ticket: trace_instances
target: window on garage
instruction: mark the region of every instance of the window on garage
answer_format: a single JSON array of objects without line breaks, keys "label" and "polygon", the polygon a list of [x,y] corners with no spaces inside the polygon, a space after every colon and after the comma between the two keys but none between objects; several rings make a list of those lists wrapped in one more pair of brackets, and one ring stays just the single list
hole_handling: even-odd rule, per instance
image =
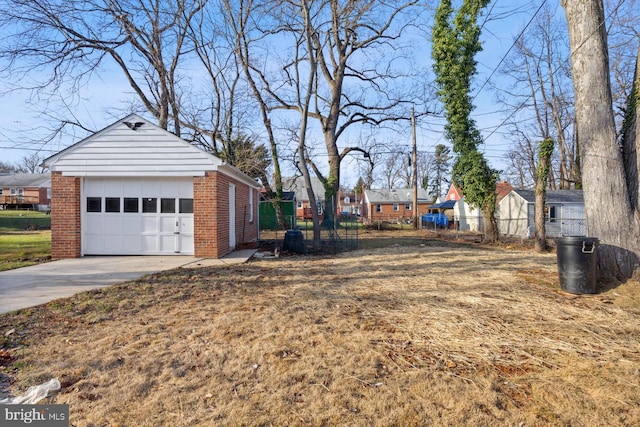
[{"label": "window on garage", "polygon": [[105,212],[120,212],[120,198],[118,197],[106,197],[105,200]]},{"label": "window on garage", "polygon": [[179,199],[179,213],[193,213],[193,199]]},{"label": "window on garage", "polygon": [[175,199],[171,198],[162,198],[161,201],[161,213],[175,213]]},{"label": "window on garage", "polygon": [[139,199],[137,198],[124,198],[123,205],[123,211],[126,213],[138,213],[139,211]]},{"label": "window on garage", "polygon": [[100,212],[102,211],[101,202],[101,198],[99,197],[87,197],[87,212]]},{"label": "window on garage", "polygon": [[157,211],[157,199],[155,198],[143,198],[142,205],[143,213],[156,213]]}]

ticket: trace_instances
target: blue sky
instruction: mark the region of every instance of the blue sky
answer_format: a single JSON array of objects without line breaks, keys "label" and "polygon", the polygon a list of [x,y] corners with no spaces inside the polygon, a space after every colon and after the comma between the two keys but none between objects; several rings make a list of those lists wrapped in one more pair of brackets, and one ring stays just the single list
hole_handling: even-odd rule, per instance
[{"label": "blue sky", "polygon": [[[24,156],[39,149],[42,156],[46,157],[76,142],[81,137],[86,136],[82,132],[66,135],[45,145],[31,142],[47,134],[38,124],[44,121],[38,110],[44,105],[43,98],[29,100],[29,94],[18,92],[5,94],[0,100],[0,161],[16,163]],[[543,0],[514,6],[509,0],[494,0],[490,17],[483,30],[482,38],[484,50],[478,55],[478,75],[476,79],[476,87],[483,85],[512,45],[514,39],[534,14]],[[95,75],[81,93],[84,98],[71,106],[71,113],[97,131],[127,113],[113,114],[117,109],[131,99],[131,91],[118,70],[106,71],[99,78]],[[503,153],[511,143],[505,128],[495,128],[502,123],[506,116],[495,103],[491,85],[487,84],[475,97],[476,108],[474,116],[485,137],[491,134],[485,145],[485,154],[494,168],[504,169]],[[446,143],[442,136],[443,121],[433,117],[425,117],[418,121],[417,138],[419,151],[432,152],[437,143]],[[343,182],[355,181],[357,177],[350,173],[354,168],[347,160],[343,174]],[[409,128],[403,141],[396,141],[399,147],[408,151],[411,143]],[[0,92],[6,91],[8,82],[0,82]],[[430,61],[430,51],[419,54]],[[500,77],[495,75],[491,78],[493,83]],[[49,111],[50,114],[59,114],[59,111]],[[21,79],[25,76],[15,76]]]}]

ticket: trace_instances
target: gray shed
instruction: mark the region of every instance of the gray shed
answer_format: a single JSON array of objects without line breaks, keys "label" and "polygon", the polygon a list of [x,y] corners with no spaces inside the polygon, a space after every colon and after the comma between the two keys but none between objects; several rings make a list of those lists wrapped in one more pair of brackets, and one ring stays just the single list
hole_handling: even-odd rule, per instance
[{"label": "gray shed", "polygon": [[[547,237],[570,236],[586,236],[586,223],[583,194],[582,190],[548,190],[546,194],[545,216]],[[499,229],[501,234],[511,236],[532,237],[535,229],[534,215],[535,207],[535,194],[533,190],[520,190],[513,190],[499,202]]]}]

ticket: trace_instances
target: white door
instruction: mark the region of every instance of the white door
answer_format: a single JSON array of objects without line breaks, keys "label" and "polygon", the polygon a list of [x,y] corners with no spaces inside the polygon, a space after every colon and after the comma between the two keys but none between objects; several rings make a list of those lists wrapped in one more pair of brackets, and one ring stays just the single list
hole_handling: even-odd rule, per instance
[{"label": "white door", "polygon": [[236,220],[235,222],[236,208],[235,204],[236,196],[236,187],[234,184],[230,184],[229,187],[229,245],[231,250],[235,249],[236,245]]},{"label": "white door", "polygon": [[176,254],[193,255],[193,186],[191,178],[169,179],[137,178],[87,178],[83,180],[82,195],[82,246],[84,255],[172,255]]}]

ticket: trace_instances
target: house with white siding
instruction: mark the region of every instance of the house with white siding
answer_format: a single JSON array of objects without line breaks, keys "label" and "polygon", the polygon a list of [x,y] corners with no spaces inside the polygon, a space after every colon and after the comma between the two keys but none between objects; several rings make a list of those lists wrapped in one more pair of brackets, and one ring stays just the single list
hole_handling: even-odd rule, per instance
[{"label": "house with white siding", "polygon": [[260,185],[241,171],[139,116],[133,113],[45,160],[44,164],[51,172],[51,204],[52,254],[53,258],[67,258],[88,255],[191,255],[216,258],[225,255],[241,244],[258,240],[258,206]]},{"label": "house with white siding", "polygon": [[[548,190],[546,194],[545,215],[545,224],[547,237],[572,236],[586,236],[586,223],[583,194],[582,190]],[[510,191],[499,203],[499,218],[498,225],[502,235],[532,238],[535,232],[535,222],[534,218],[535,208],[535,190],[519,190]]]}]

